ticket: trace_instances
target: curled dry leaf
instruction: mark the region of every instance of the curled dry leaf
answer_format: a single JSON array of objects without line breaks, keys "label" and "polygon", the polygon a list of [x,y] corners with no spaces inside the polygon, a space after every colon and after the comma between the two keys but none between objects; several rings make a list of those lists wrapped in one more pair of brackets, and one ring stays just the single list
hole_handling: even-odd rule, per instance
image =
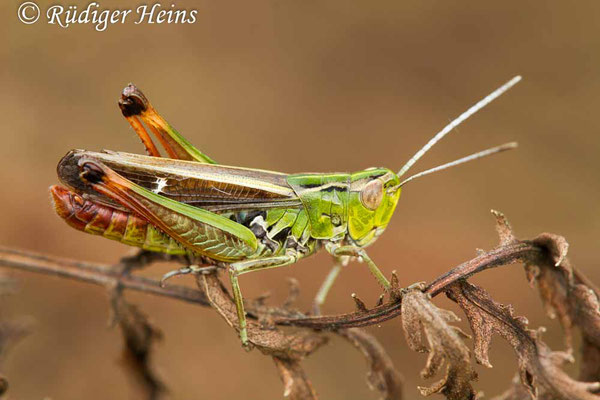
[{"label": "curled dry leaf", "polygon": [[537,398],[538,395],[557,400],[596,400],[600,398],[592,393],[600,388],[600,384],[579,382],[568,376],[560,367],[565,361],[573,361],[569,353],[551,351],[548,347],[540,338],[540,331],[534,331],[527,328],[527,319],[513,316],[512,307],[503,305],[496,302],[482,289],[465,281],[459,281],[447,290],[448,297],[457,302],[466,314],[475,338],[475,356],[478,362],[489,366],[488,352],[492,336],[495,332],[505,339],[514,349],[518,359],[520,379],[532,398]]},{"label": "curled dry leaf", "polygon": [[[518,375],[516,375],[512,380],[510,388],[506,391],[500,395],[493,397],[492,400],[531,400],[531,395],[529,391],[522,384]],[[538,396],[538,400],[550,400],[543,397]]]},{"label": "curled dry leaf", "polygon": [[597,381],[600,376],[600,349],[594,344],[590,342],[584,338],[582,342],[581,353],[581,361],[579,379],[586,382],[591,381]]},{"label": "curled dry leaf", "polygon": [[149,322],[147,316],[143,313],[134,305],[127,302],[118,289],[113,295],[112,304],[115,321],[118,323],[123,335],[124,341],[123,359],[124,363],[132,373],[146,393],[146,398],[151,399],[158,399],[166,390],[166,388],[153,369],[151,363],[152,350],[156,341],[162,338],[161,332]]},{"label": "curled dry leaf", "polygon": [[547,249],[547,257],[537,260],[527,265],[526,269],[530,284],[536,283],[547,313],[551,317],[557,317],[565,333],[565,340],[567,348],[570,352],[572,348],[573,327],[577,327],[581,330],[583,342],[580,378],[586,381],[600,381],[600,321],[600,305],[598,299],[598,291],[593,283],[571,265],[566,257],[568,249],[568,242],[561,236],[545,233],[535,238],[532,242]]},{"label": "curled dry leaf", "polygon": [[[430,300],[429,296],[417,289],[413,289],[406,292],[402,299],[402,321],[406,339],[411,349],[418,352],[430,352],[425,369],[420,374],[425,378],[433,377],[441,368],[445,361],[447,365],[445,377],[430,387],[424,388],[418,387],[422,394],[426,396],[435,393],[444,394],[448,400],[457,400],[476,399],[476,394],[470,383],[477,379],[477,375],[470,362],[470,353],[462,338],[469,337],[456,327],[448,324],[459,320],[454,313],[436,307]],[[429,344],[429,349],[423,341],[422,332],[424,332]]]},{"label": "curled dry leaf", "polygon": [[568,273],[570,279],[572,276],[572,270],[566,257],[569,249],[569,245],[565,238],[559,235],[548,233],[542,233],[532,240],[533,243],[548,250],[547,253],[550,257],[551,260],[556,267],[562,267],[563,270]]},{"label": "curled dry leaf", "polygon": [[371,390],[377,390],[383,395],[382,400],[402,400],[402,395],[403,379],[394,366],[390,358],[376,338],[360,328],[351,328],[338,331],[337,333],[346,339],[365,356],[370,369],[367,374],[367,382]]},{"label": "curled dry leaf", "polygon": [[558,318],[565,334],[564,339],[567,351],[571,351],[572,347],[573,339],[572,329],[574,325],[574,322],[569,311],[568,298],[568,284],[564,279],[562,274],[558,271],[557,267],[551,266],[551,268],[540,268],[538,265],[526,264],[525,269],[529,283],[532,287],[537,283],[539,294],[541,299],[547,316],[552,319]]},{"label": "curled dry leaf", "polygon": [[277,357],[272,357],[275,363],[284,385],[284,398],[291,400],[316,400],[317,396],[311,384],[300,365],[299,361],[295,360],[284,359]]}]

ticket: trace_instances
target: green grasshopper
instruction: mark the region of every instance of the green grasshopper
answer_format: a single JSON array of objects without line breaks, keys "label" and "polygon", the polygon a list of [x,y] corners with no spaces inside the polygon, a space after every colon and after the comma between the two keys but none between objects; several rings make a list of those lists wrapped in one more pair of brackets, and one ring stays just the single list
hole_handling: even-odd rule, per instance
[{"label": "green grasshopper", "polygon": [[[148,156],[109,151],[97,152],[73,149],[63,157],[57,168],[58,177],[66,187],[52,186],[51,192],[56,212],[72,227],[85,232],[102,236],[151,251],[187,256],[190,261],[190,266],[165,274],[163,281],[178,274],[204,273],[220,267],[228,270],[239,320],[239,334],[243,344],[247,346],[246,316],[238,278],[245,273],[293,264],[323,248],[337,261],[316,295],[314,306],[317,314],[340,270],[352,259],[362,260],[385,291],[390,291],[390,282],[364,250],[384,232],[394,212],[403,186],[416,178],[466,162],[516,147],[516,143],[510,143],[482,151],[406,178],[400,179],[430,148],[455,127],[506,91],[521,79],[517,76],[474,105],[438,133],[397,172],[384,168],[370,168],[354,173],[311,173],[291,174],[220,165],[193,146],[166,122],[137,88],[131,84],[125,88],[119,101],[121,111],[145,146]],[[162,158],[148,131],[154,134],[169,157]]]}]

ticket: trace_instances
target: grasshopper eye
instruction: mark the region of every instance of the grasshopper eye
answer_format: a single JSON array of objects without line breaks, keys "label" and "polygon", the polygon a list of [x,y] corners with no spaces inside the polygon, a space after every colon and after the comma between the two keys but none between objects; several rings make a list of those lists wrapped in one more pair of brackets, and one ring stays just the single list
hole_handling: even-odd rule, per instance
[{"label": "grasshopper eye", "polygon": [[379,179],[375,179],[367,184],[362,190],[360,196],[361,203],[368,209],[373,211],[377,209],[381,203],[383,196],[383,183]]}]

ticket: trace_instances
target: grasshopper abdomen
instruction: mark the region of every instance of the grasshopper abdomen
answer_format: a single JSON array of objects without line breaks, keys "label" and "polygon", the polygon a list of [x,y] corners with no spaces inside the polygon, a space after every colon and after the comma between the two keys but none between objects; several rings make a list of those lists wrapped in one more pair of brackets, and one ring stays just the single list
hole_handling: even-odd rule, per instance
[{"label": "grasshopper abdomen", "polygon": [[139,247],[143,249],[177,255],[186,254],[186,250],[174,239],[166,235],[153,225],[133,213],[99,203],[86,199],[74,192],[60,186],[56,185],[50,188],[53,202],[57,214],[75,229],[88,233],[101,236],[118,241],[124,244]]}]

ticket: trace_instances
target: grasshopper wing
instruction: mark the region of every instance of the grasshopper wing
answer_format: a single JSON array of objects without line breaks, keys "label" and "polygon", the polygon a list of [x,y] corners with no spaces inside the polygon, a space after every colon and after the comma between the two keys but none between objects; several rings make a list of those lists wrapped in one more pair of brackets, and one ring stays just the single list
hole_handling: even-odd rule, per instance
[{"label": "grasshopper wing", "polygon": [[154,193],[185,204],[217,213],[276,208],[302,208],[302,202],[288,183],[286,174],[275,172],[186,161],[117,152],[104,152],[100,153],[81,150],[72,150],[60,162],[57,168],[59,177],[63,183],[78,192],[87,194],[98,201],[112,204],[107,198],[98,198],[97,192],[79,178],[79,163],[84,158],[90,158],[100,162],[128,180]]}]

